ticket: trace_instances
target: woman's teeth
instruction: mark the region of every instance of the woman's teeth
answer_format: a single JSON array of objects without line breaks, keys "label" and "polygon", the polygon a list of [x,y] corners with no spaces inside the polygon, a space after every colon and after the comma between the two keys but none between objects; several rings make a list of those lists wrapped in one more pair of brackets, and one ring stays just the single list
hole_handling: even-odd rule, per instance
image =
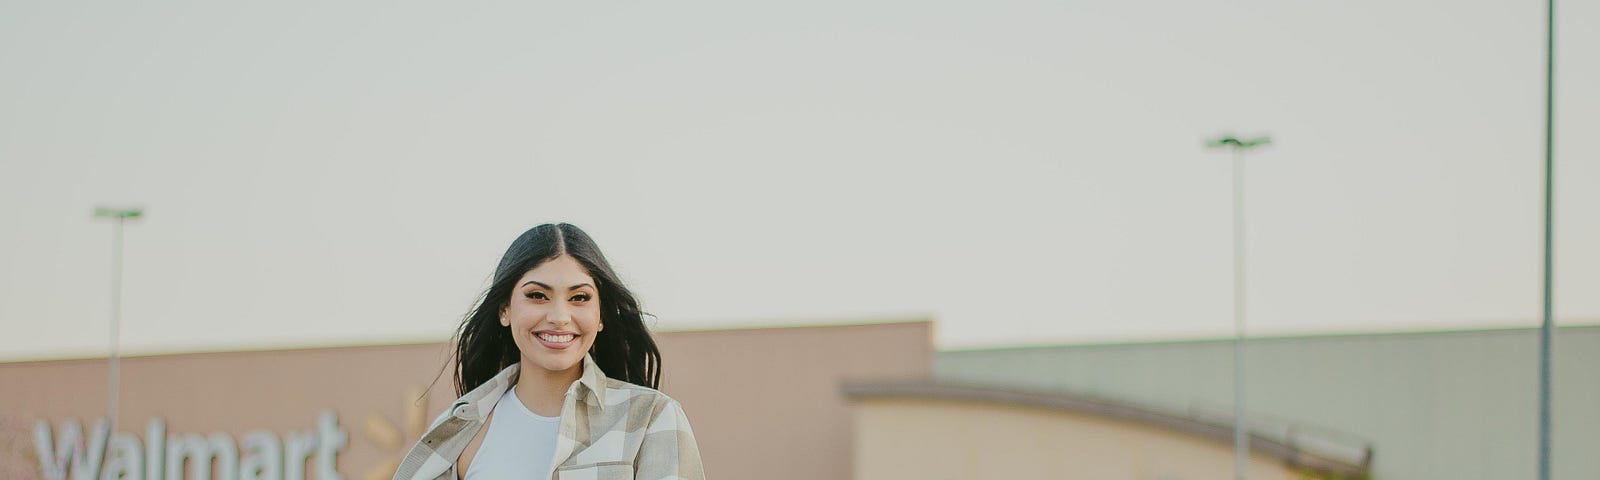
[{"label": "woman's teeth", "polygon": [[564,343],[569,342],[575,337],[570,334],[559,335],[545,334],[538,334],[539,338],[552,343]]}]

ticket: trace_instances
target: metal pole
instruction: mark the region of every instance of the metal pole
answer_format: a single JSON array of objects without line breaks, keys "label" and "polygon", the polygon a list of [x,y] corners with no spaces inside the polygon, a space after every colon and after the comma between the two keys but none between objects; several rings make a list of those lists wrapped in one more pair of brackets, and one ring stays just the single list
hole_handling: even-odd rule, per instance
[{"label": "metal pole", "polygon": [[109,385],[108,420],[110,429],[115,432],[117,428],[120,382],[120,312],[122,271],[123,229],[126,218],[118,216],[115,223],[112,255],[110,337]]},{"label": "metal pole", "polygon": [[108,393],[107,420],[112,431],[116,431],[117,425],[120,387],[120,320],[124,241],[123,240],[124,226],[129,219],[142,217],[143,213],[142,209],[132,208],[97,207],[94,211],[94,218],[113,218],[115,222],[113,229],[110,316],[110,347],[108,367]]},{"label": "metal pole", "polygon": [[1234,457],[1235,480],[1244,480],[1246,476],[1249,447],[1246,417],[1245,363],[1246,323],[1246,242],[1244,190],[1244,154],[1246,150],[1271,143],[1271,137],[1264,136],[1248,139],[1243,139],[1230,135],[1224,135],[1206,143],[1211,148],[1228,148],[1232,156],[1233,237],[1234,313],[1234,342],[1233,361],[1234,405],[1233,426],[1235,459]]},{"label": "metal pole", "polygon": [[1550,480],[1551,419],[1551,353],[1554,324],[1553,315],[1553,150],[1555,47],[1555,0],[1547,0],[1547,15],[1545,133],[1543,248],[1543,289],[1542,322],[1540,332],[1538,432],[1538,480]]},{"label": "metal pole", "polygon": [[1242,480],[1246,478],[1246,464],[1248,448],[1245,416],[1245,368],[1244,347],[1245,325],[1245,251],[1244,170],[1242,149],[1234,148],[1232,152],[1233,188],[1233,216],[1234,330],[1234,369],[1233,373],[1234,393],[1234,461],[1235,479]]}]

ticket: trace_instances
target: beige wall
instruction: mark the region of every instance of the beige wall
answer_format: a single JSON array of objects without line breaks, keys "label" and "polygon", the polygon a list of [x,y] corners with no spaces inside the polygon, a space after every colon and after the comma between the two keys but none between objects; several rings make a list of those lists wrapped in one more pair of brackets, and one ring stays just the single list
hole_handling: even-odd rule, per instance
[{"label": "beige wall", "polygon": [[724,479],[846,479],[851,474],[852,428],[849,405],[839,388],[842,382],[878,379],[929,378],[932,359],[932,323],[920,322],[843,327],[817,327],[672,333],[659,341],[666,358],[663,389],[683,403],[700,445],[708,476]]},{"label": "beige wall", "polygon": [[[1137,423],[1044,408],[955,400],[895,398],[867,398],[856,401],[853,410],[856,422],[855,480],[1012,478],[1077,478],[1099,480],[1211,480],[1232,478],[1232,452],[1229,445],[1196,436]],[[1285,480],[1301,478],[1274,458],[1256,454],[1250,461],[1250,480]]]},{"label": "beige wall", "polygon": [[[667,333],[657,336],[663,353],[663,390],[682,402],[698,438],[708,474],[718,478],[766,478],[789,479],[844,478],[850,474],[851,432],[849,410],[839,390],[840,381],[928,377],[931,360],[931,325],[928,321],[866,325],[724,330]],[[265,429],[282,437],[291,432],[315,431],[318,412],[332,410],[349,439],[337,458],[337,468],[346,478],[363,479],[394,462],[417,433],[407,427],[406,406],[431,382],[447,360],[448,345],[430,344],[149,356],[123,359],[119,430],[143,437],[148,419],[164,418],[167,434],[224,432],[237,439],[247,431]],[[31,431],[36,419],[49,419],[53,430],[65,419],[76,418],[88,424],[106,414],[106,360],[100,359],[0,364],[0,478],[38,478]],[[455,399],[447,372],[428,394],[426,409],[409,416],[431,418]]]}]

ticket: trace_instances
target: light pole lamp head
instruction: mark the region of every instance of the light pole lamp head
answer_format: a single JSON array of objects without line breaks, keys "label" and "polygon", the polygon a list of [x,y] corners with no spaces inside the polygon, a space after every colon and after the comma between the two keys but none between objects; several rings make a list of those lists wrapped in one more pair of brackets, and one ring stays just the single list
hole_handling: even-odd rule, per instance
[{"label": "light pole lamp head", "polygon": [[1265,135],[1257,137],[1245,139],[1232,135],[1224,135],[1207,142],[1207,146],[1211,148],[1227,148],[1239,150],[1247,150],[1259,146],[1271,143],[1271,138]]},{"label": "light pole lamp head", "polygon": [[100,218],[130,219],[143,217],[143,209],[139,208],[95,207],[93,217]]}]

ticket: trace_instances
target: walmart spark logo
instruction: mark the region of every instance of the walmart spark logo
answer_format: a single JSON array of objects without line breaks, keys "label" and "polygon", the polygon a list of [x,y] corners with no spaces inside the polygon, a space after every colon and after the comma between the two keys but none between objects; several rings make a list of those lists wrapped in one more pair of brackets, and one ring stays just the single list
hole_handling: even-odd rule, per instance
[{"label": "walmart spark logo", "polygon": [[420,387],[413,386],[406,389],[402,399],[402,414],[398,426],[376,412],[369,414],[364,421],[364,437],[376,445],[388,455],[390,459],[369,468],[361,477],[365,480],[383,480],[392,478],[408,450],[408,447],[420,437],[425,426],[427,406],[428,404],[425,390]]}]

